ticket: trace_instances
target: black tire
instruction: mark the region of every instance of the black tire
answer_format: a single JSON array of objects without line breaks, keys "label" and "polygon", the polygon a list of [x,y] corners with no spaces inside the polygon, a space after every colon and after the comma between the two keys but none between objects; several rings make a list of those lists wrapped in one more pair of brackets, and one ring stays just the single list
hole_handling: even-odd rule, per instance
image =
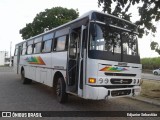
[{"label": "black tire", "polygon": [[154,75],[158,75],[158,72],[154,72]]},{"label": "black tire", "polygon": [[31,84],[32,80],[31,80],[27,78],[25,78],[25,71],[23,69],[21,72],[21,79],[23,84]]},{"label": "black tire", "polygon": [[68,94],[66,92],[66,87],[63,77],[59,77],[56,85],[56,92],[55,90],[58,102],[63,103],[67,102],[68,100]]}]

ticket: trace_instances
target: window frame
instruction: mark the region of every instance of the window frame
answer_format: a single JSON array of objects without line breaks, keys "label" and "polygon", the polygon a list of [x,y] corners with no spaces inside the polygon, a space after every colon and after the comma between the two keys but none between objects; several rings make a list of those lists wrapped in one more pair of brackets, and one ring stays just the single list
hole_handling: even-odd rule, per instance
[{"label": "window frame", "polygon": [[14,55],[15,56],[19,55],[18,54],[18,48],[15,48]]},{"label": "window frame", "polygon": [[[27,49],[28,48],[25,48],[21,50],[21,54],[22,56],[25,55],[26,55]],[[23,52],[25,49],[25,53],[23,54]]]},{"label": "window frame", "polygon": [[[33,48],[32,53],[33,54],[40,54],[41,52],[42,44],[42,40],[43,36],[38,36],[40,37],[36,37],[33,41],[33,43],[32,50]],[[36,44],[38,44],[41,43],[40,47],[40,51],[35,53]]]},{"label": "window frame", "polygon": [[[42,42],[41,50],[41,53],[48,53],[52,52],[53,40],[54,39],[49,39]],[[50,51],[43,51],[45,43],[49,41],[51,41]]]},{"label": "window frame", "polygon": [[[41,53],[42,43],[43,42],[39,42],[32,44],[34,45],[33,50],[33,52],[31,53],[36,54],[40,54]],[[39,52],[35,52],[36,46],[37,44],[41,43],[39,50]]]},{"label": "window frame", "polygon": [[[33,54],[33,44],[31,44],[27,46],[27,50],[26,51],[27,55],[29,55]],[[29,46],[31,46],[32,50],[31,49],[31,53],[28,53]]]},{"label": "window frame", "polygon": [[[21,54],[20,52],[21,56],[26,55],[27,51],[27,41],[23,43],[22,45]],[[23,55],[23,51],[25,50],[25,53]]]},{"label": "window frame", "polygon": [[[53,44],[54,37],[55,33],[53,30],[52,32],[45,34],[44,34],[42,38],[41,51],[42,54],[47,53],[48,53],[52,52]],[[44,49],[44,46],[46,41],[48,41],[51,40],[51,47],[50,51],[46,51],[48,52],[42,50]]]},{"label": "window frame", "polygon": [[[68,49],[69,35],[70,34],[66,34],[61,36],[60,36],[56,38],[55,38],[54,42],[54,46],[53,51],[57,52],[61,52],[69,50]],[[65,37],[65,45],[63,50],[57,50],[58,39],[62,37]]]}]

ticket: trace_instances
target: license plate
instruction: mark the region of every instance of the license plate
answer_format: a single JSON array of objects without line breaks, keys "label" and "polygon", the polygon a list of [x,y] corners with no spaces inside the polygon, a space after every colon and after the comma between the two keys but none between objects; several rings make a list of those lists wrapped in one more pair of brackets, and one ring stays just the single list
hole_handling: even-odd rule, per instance
[{"label": "license plate", "polygon": [[127,66],[127,63],[125,62],[120,62],[119,61],[118,66]]}]

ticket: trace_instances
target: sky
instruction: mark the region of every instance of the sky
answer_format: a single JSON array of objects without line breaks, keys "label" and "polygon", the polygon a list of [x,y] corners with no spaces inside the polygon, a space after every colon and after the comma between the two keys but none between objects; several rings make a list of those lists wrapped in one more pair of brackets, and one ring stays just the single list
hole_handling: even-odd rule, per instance
[{"label": "sky", "polygon": [[[0,0],[0,51],[10,51],[10,46],[11,44],[12,56],[14,53],[15,44],[16,44],[22,41],[22,38],[20,33],[19,35],[19,30],[23,28],[28,23],[32,22],[35,16],[40,12],[44,11],[45,9],[49,9],[53,7],[57,7],[59,6],[69,8],[78,9],[79,13],[80,16],[89,11],[92,10],[102,11],[102,8],[98,8],[98,0]],[[153,51],[150,50],[150,42],[154,40],[158,42],[160,38],[160,33],[159,36],[160,30],[160,22],[155,24],[158,26],[156,37],[152,37],[151,35],[145,36],[141,39],[139,39],[139,50],[141,58],[148,57],[155,57],[159,56],[158,54]],[[131,19],[134,21],[139,17],[138,14],[134,13],[133,14],[134,17]],[[135,9],[134,7],[132,11],[136,10]]]}]

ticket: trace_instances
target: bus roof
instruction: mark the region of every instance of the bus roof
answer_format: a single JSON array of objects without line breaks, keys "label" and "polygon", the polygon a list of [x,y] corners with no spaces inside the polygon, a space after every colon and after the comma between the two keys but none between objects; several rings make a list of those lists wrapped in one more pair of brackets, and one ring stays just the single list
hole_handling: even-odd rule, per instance
[{"label": "bus roof", "polygon": [[73,20],[69,22],[59,26],[47,31],[37,35],[25,40],[26,41],[22,41],[21,43],[18,44],[24,43],[23,42],[28,41],[40,36],[51,32],[57,29],[64,27],[73,23],[86,17],[89,17],[90,20],[91,18],[92,13],[98,13],[112,17],[126,22],[135,26],[136,26],[136,25],[128,21],[115,16],[110,14],[100,12],[95,10],[92,10],[84,14],[78,18]]}]

